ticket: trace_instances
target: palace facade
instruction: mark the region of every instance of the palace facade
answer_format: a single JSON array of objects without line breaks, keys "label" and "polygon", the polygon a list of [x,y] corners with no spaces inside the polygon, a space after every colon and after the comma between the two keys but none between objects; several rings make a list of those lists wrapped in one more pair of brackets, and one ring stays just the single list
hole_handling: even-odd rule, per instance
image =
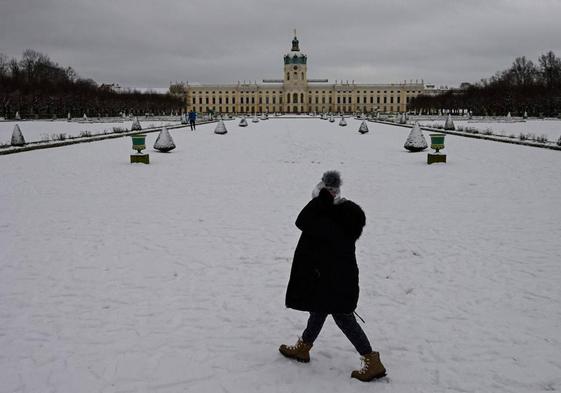
[{"label": "palace facade", "polygon": [[365,112],[407,112],[410,99],[424,92],[424,83],[358,84],[343,82],[329,84],[327,79],[307,79],[307,55],[300,51],[298,39],[295,34],[290,52],[284,55],[284,68],[283,79],[275,80],[263,80],[262,84],[252,83],[222,84],[218,85],[211,84],[195,85],[187,83],[185,87],[186,97],[186,109],[203,113],[207,112],[220,113],[276,113],[343,112],[348,113]]}]

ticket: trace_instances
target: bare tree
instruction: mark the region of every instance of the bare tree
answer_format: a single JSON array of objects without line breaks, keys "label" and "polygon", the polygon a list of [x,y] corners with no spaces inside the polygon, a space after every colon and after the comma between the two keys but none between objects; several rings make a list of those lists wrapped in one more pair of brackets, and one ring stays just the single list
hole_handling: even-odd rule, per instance
[{"label": "bare tree", "polygon": [[561,86],[561,59],[556,56],[551,50],[549,52],[539,57],[540,71],[541,75],[545,84],[547,88],[551,88],[555,86]]},{"label": "bare tree", "polygon": [[537,78],[538,74],[538,70],[534,64],[531,60],[527,60],[525,56],[517,57],[508,71],[507,69],[507,74],[509,78],[513,85],[518,86],[526,86],[531,84],[535,82]]}]

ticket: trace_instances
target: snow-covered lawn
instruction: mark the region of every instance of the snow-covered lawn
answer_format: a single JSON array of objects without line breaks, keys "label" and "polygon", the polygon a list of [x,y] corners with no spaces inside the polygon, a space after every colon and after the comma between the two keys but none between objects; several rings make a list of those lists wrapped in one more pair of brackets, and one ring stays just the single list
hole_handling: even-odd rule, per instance
[{"label": "snow-covered lawn", "polygon": [[[465,120],[453,120],[456,127],[460,126],[463,127],[473,128],[483,132],[490,130],[497,135],[509,136],[514,135],[517,139],[521,133],[526,134],[532,134],[538,137],[545,135],[549,141],[556,142],[561,136],[561,120],[539,120],[531,119],[524,122],[519,122],[491,121],[487,122],[480,120],[471,121]],[[425,126],[444,125],[444,120],[421,120],[420,124]]]},{"label": "snow-covered lawn", "polygon": [[[118,121],[110,122],[97,122],[94,118],[91,122],[83,122],[75,119],[71,122],[60,120],[50,121],[46,120],[28,121],[4,121],[0,122],[0,144],[9,144],[15,124],[19,125],[26,142],[33,142],[52,139],[56,139],[56,135],[64,134],[67,136],[80,136],[81,133],[86,131],[95,134],[112,133],[114,127],[130,130],[133,120]],[[142,128],[148,128],[174,124],[179,124],[179,120],[173,120],[165,121],[157,119],[153,120],[140,120]]]},{"label": "snow-covered lawn", "polygon": [[[226,122],[228,135],[214,135],[215,124],[170,131],[177,148],[167,155],[151,150],[157,134],[147,135],[151,165],[129,164],[130,137],[0,157],[0,392],[241,392],[533,392],[561,390],[561,208],[560,152],[446,135],[447,164],[426,165],[426,153],[408,153],[402,148],[410,129],[369,122],[370,133],[360,136],[358,120],[349,119],[347,128],[321,120],[272,119],[240,128],[237,120]],[[368,224],[357,245],[361,285],[358,313],[366,319],[365,331],[388,369],[388,378],[369,384],[350,379],[351,371],[360,366],[359,356],[330,319],[313,347],[311,364],[299,364],[283,358],[277,351],[281,343],[293,344],[305,326],[306,314],[284,308],[284,293],[299,232],[293,223],[324,170],[339,169],[343,177],[343,194],[364,207]]]}]

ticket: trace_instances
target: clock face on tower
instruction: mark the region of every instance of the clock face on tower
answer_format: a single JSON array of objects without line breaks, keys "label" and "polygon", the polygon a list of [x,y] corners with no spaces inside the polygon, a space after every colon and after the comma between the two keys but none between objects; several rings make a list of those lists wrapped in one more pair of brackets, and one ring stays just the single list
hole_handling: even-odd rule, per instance
[{"label": "clock face on tower", "polygon": [[293,69],[296,70],[298,69],[298,66],[294,65],[296,66],[293,66]]}]

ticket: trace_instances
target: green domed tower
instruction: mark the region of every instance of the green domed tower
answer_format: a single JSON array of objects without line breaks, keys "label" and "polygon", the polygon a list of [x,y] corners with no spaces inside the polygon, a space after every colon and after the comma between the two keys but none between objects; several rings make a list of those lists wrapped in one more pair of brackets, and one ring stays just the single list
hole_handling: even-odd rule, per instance
[{"label": "green domed tower", "polygon": [[290,52],[284,55],[284,87],[288,112],[303,112],[304,108],[305,100],[307,96],[307,56],[300,51],[298,39],[296,35],[296,31],[294,31],[294,37],[292,41],[292,48]]}]

